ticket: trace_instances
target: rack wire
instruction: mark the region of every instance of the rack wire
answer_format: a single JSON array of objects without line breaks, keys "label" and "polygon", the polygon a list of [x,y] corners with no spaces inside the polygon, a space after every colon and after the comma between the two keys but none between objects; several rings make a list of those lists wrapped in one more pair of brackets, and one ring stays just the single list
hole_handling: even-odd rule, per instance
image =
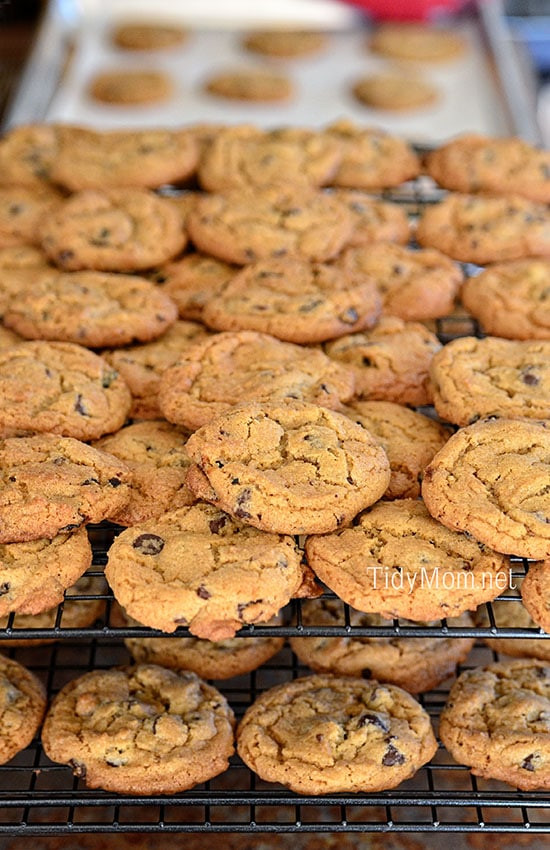
[{"label": "rack wire", "polygon": [[[259,779],[234,755],[225,774],[179,795],[150,797],[124,796],[86,788],[67,766],[54,764],[45,756],[38,738],[8,764],[0,766],[0,836],[65,835],[79,833],[363,833],[550,833],[550,795],[543,792],[520,792],[500,782],[477,779],[466,767],[456,764],[442,747],[414,778],[388,792],[301,796]],[[12,613],[0,633],[1,649],[37,674],[44,681],[50,698],[66,683],[87,671],[132,663],[122,638],[169,636],[146,627],[121,624],[116,615],[115,600],[102,575],[108,550],[120,527],[106,522],[89,527],[94,556],[88,575],[101,584],[83,592],[71,590],[53,614],[51,626],[36,628]],[[285,609],[282,624],[244,626],[239,637],[289,636],[364,637],[389,638],[403,637],[550,638],[540,628],[500,627],[499,614],[492,603],[486,603],[487,627],[458,627],[444,620],[425,625],[396,620],[370,627],[352,625],[349,606],[342,602],[342,620],[334,625],[305,625],[302,613],[303,600],[294,600]],[[287,646],[277,656],[254,672],[215,685],[225,694],[238,718],[264,689],[307,673]],[[414,221],[424,205],[438,201],[445,193],[423,177],[382,195],[383,199],[404,205]],[[457,314],[436,321],[435,329],[442,344],[463,335],[484,336],[473,318]],[[105,612],[89,627],[69,627],[71,605],[102,600]],[[443,686],[419,697],[437,727],[437,719],[447,697],[447,688]],[[457,671],[498,660],[498,654],[479,643]],[[512,558],[511,580],[522,579],[530,566],[525,559]],[[497,599],[512,605],[522,604],[519,595],[510,589]],[[49,640],[49,645],[18,646],[20,640]],[[477,274],[477,266],[463,265],[466,275]],[[188,636],[188,630],[180,626],[172,636]],[[422,411],[434,416],[433,409]],[[336,598],[327,590],[325,597]]]}]

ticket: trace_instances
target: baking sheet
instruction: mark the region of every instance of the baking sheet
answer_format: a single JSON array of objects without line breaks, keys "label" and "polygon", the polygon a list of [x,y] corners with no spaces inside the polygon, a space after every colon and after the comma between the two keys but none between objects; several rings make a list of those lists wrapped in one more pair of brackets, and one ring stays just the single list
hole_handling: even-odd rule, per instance
[{"label": "baking sheet", "polygon": [[[472,131],[497,135],[510,132],[504,106],[498,94],[476,24],[468,19],[456,27],[467,41],[468,49],[463,57],[438,66],[422,67],[419,72],[441,91],[441,98],[435,105],[413,111],[396,113],[368,108],[355,100],[350,91],[352,83],[363,75],[388,69],[392,63],[369,53],[366,47],[367,26],[329,32],[327,49],[318,55],[287,60],[259,58],[241,48],[242,31],[238,29],[192,30],[186,43],[180,47],[164,51],[144,52],[123,51],[111,44],[109,36],[114,17],[98,14],[86,16],[76,34],[74,55],[69,70],[60,84],[44,116],[46,120],[83,124],[101,128],[157,126],[174,126],[199,122],[253,123],[266,128],[287,124],[318,127],[343,116],[364,125],[375,125],[423,144],[438,143],[461,132]],[[153,105],[125,106],[95,103],[86,93],[91,76],[101,71],[120,69],[142,69],[146,67],[164,71],[175,80],[175,95],[167,102]],[[256,67],[260,65],[276,68],[292,77],[297,94],[288,102],[264,104],[225,100],[204,92],[204,81],[213,73],[238,67]]]}]

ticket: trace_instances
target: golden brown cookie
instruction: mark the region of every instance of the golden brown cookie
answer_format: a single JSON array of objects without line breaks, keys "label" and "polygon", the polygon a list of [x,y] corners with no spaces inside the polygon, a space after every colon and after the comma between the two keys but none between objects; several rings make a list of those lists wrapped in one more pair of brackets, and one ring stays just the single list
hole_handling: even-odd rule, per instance
[{"label": "golden brown cookie", "polygon": [[187,453],[198,468],[189,470],[188,482],[198,495],[257,528],[284,534],[324,534],[348,523],[359,511],[378,500],[387,488],[390,476],[388,457],[367,431],[341,414],[307,403],[289,402],[252,403],[235,407],[195,432],[187,442]]},{"label": "golden brown cookie", "polygon": [[96,74],[90,79],[87,91],[91,98],[102,103],[124,106],[146,105],[166,101],[174,94],[174,83],[171,77],[164,71],[151,69],[131,70],[120,68],[105,71]]},{"label": "golden brown cookie", "polygon": [[219,133],[201,157],[198,175],[202,187],[208,191],[224,193],[235,189],[267,186],[275,184],[321,186],[329,183],[339,164],[341,157],[340,144],[328,135],[308,130],[291,129],[263,131],[253,126],[246,125],[226,128]]},{"label": "golden brown cookie", "polygon": [[224,696],[192,673],[178,673],[153,665],[138,665],[134,667],[91,671],[65,685],[57,695],[47,713],[42,732],[43,749],[52,761],[69,764],[75,774],[91,788],[97,787],[124,794],[167,794],[184,790],[219,774],[228,767],[228,759],[233,753],[233,713]]},{"label": "golden brown cookie", "polygon": [[383,400],[416,406],[430,404],[429,369],[432,358],[441,346],[436,336],[421,324],[404,321],[396,317],[383,317],[375,328],[368,332],[353,334],[325,344],[324,349],[332,360],[352,368],[355,378],[357,396],[371,400]]},{"label": "golden brown cookie", "polygon": [[471,277],[466,280],[461,291],[461,300],[465,307],[480,323],[486,333],[511,339],[550,339],[550,261],[530,259],[494,264],[475,277]]},{"label": "golden brown cookie", "polygon": [[[48,434],[9,438],[0,441],[0,476],[2,483],[0,498],[0,543],[23,543],[70,532],[85,524],[98,522],[120,511],[130,498],[130,471],[124,462],[105,452],[93,448],[75,439]],[[82,536],[66,544],[64,558],[72,547],[80,563],[78,575],[82,574],[89,565],[90,551],[86,539]],[[32,547],[24,546],[8,558],[20,556],[29,562],[38,557],[38,552],[46,547],[42,540],[33,555]],[[62,538],[51,548],[52,564],[64,543]],[[71,584],[78,576],[72,576],[64,586]]]},{"label": "golden brown cookie", "polygon": [[368,75],[359,79],[353,84],[352,91],[356,99],[361,103],[379,110],[398,111],[405,111],[418,109],[433,105],[438,100],[440,95],[438,89],[431,83],[416,76],[412,76],[394,70],[394,71]]},{"label": "golden brown cookie", "polygon": [[85,440],[96,439],[123,426],[131,405],[130,391],[116,370],[101,357],[80,346],[70,343],[36,341],[21,343],[11,348],[0,351],[0,428],[48,432]]},{"label": "golden brown cookie", "polygon": [[187,130],[158,129],[102,131],[82,127],[67,126],[58,128],[59,147],[51,172],[52,179],[71,191],[90,189],[104,190],[109,187],[154,188],[166,183],[176,183],[187,179],[195,172],[198,159],[198,147],[192,135]]},{"label": "golden brown cookie", "polygon": [[430,367],[430,378],[435,408],[440,417],[455,424],[464,426],[486,417],[522,418],[540,420],[550,418],[550,340],[518,341],[488,337],[481,339],[474,337],[463,337],[452,341],[435,354]]},{"label": "golden brown cookie", "polygon": [[57,126],[39,123],[12,127],[0,140],[0,185],[16,185],[32,187],[38,187],[43,186],[49,182],[51,168],[55,160],[57,152]]},{"label": "golden brown cookie", "polygon": [[537,625],[550,634],[550,560],[547,559],[530,565],[528,573],[521,587],[521,594],[523,602],[527,611]]},{"label": "golden brown cookie", "polygon": [[55,269],[36,271],[28,269],[11,272],[20,284],[20,290],[16,298],[11,299],[3,318],[6,325],[28,339],[53,340],[75,343],[92,348],[127,345],[133,342],[148,342],[160,336],[177,320],[177,307],[170,297],[145,279],[135,276],[89,271],[64,273]]},{"label": "golden brown cookie", "polygon": [[195,322],[176,321],[161,337],[151,343],[102,352],[103,356],[118,372],[129,388],[132,395],[131,417],[139,419],[159,419],[161,415],[157,398],[162,374],[184,356],[187,350],[191,348],[199,341],[208,336],[207,328]]},{"label": "golden brown cookie", "polygon": [[378,129],[358,126],[347,120],[341,120],[328,126],[324,132],[339,142],[342,152],[342,161],[333,181],[334,186],[354,189],[375,190],[395,187],[408,180],[415,178],[420,172],[420,161],[410,146],[403,140]]},{"label": "golden brown cookie", "polygon": [[213,329],[231,331],[248,330],[267,333],[281,340],[302,344],[318,343],[352,332],[367,329],[374,325],[380,313],[380,302],[376,285],[368,278],[345,272],[331,265],[286,258],[279,260],[266,260],[249,265],[237,274],[206,303],[202,312],[202,321]]},{"label": "golden brown cookie", "polygon": [[397,243],[404,244],[408,242],[410,237],[410,228],[407,215],[403,207],[397,204],[376,199],[362,191],[349,189],[333,189],[332,195],[345,205],[352,217],[353,223],[353,232],[346,244],[351,247],[370,246],[374,243]]},{"label": "golden brown cookie", "polygon": [[158,400],[161,411],[168,420],[194,430],[222,414],[235,404],[254,401],[291,400],[297,399],[330,408],[335,408],[352,397],[354,390],[354,380],[350,369],[333,362],[318,349],[307,348],[278,340],[271,336],[251,331],[218,333],[200,342],[183,354],[179,362],[165,371],[161,377]]},{"label": "golden brown cookie", "polygon": [[365,244],[360,247],[347,248],[337,260],[336,265],[346,272],[367,277],[375,281],[382,300],[382,309],[384,314],[398,317],[406,321],[423,321],[448,315],[453,311],[463,277],[460,267],[442,253],[434,249],[415,250],[396,244]]},{"label": "golden brown cookie", "polygon": [[237,749],[243,761],[265,781],[282,783],[298,793],[315,795],[338,792],[377,791],[394,787],[411,776],[434,755],[437,745],[428,715],[412,696],[396,686],[346,677],[315,675],[284,683],[264,692],[247,710],[237,730]]},{"label": "golden brown cookie", "polygon": [[186,434],[179,428],[163,421],[152,421],[132,424],[94,443],[94,446],[122,460],[131,472],[129,501],[123,508],[108,518],[121,525],[130,526],[157,517],[166,512],[193,503],[196,498],[184,482],[190,462],[185,452]]},{"label": "golden brown cookie", "polygon": [[449,29],[439,28],[428,24],[412,22],[386,22],[377,28],[369,42],[369,46],[372,51],[393,59],[427,62],[445,62],[459,57],[464,53],[466,46],[463,38],[460,34]]},{"label": "golden brown cookie", "polygon": [[204,90],[210,94],[226,99],[232,100],[273,103],[289,100],[293,93],[293,84],[287,76],[264,68],[242,68],[222,70],[210,76],[204,83]]},{"label": "golden brown cookie", "polygon": [[111,33],[111,40],[115,46],[132,51],[136,50],[141,51],[161,50],[174,47],[183,44],[187,38],[187,31],[180,25],[175,23],[163,22],[159,20],[142,20],[119,21]]},{"label": "golden brown cookie", "polygon": [[243,45],[247,50],[267,56],[286,59],[307,56],[321,51],[327,46],[328,40],[326,33],[318,31],[295,30],[285,29],[268,29],[255,31],[247,34],[243,41]]},{"label": "golden brown cookie", "polygon": [[35,675],[17,662],[2,655],[0,659],[0,763],[4,764],[29,744],[40,726],[46,707],[46,693],[43,685]]},{"label": "golden brown cookie", "polygon": [[53,209],[63,198],[61,194],[48,186],[37,187],[15,186],[0,186],[0,248],[4,248],[40,244],[39,224]]},{"label": "golden brown cookie", "polygon": [[181,218],[170,202],[144,189],[85,190],[77,193],[58,205],[54,213],[41,223],[40,233],[44,250],[50,259],[63,270],[72,271],[87,269],[122,272],[146,269],[164,262],[177,255],[186,244],[186,237],[181,224]]},{"label": "golden brown cookie", "polygon": [[531,257],[550,257],[550,214],[546,206],[535,203],[517,195],[494,197],[458,194],[451,194],[436,204],[426,207],[420,219],[417,230],[417,240],[421,246],[436,248],[456,260],[480,264]]},{"label": "golden brown cookie", "polygon": [[[524,581],[519,578],[513,578],[513,587],[506,588],[507,601],[492,601],[491,606],[494,623],[497,629],[531,629],[536,630],[536,624],[521,601],[521,589]],[[490,648],[499,653],[515,657],[532,657],[550,661],[550,641],[534,638],[490,637],[484,637],[483,640]],[[475,621],[477,626],[487,629],[492,626],[488,611],[486,606],[481,606],[475,614]],[[538,564],[530,564],[530,571],[534,571],[531,580],[536,579]],[[511,596],[513,601],[508,601]]]},{"label": "golden brown cookie", "polygon": [[199,503],[167,513],[128,529],[116,538],[109,551],[105,574],[117,600],[129,615],[145,625],[171,633],[180,625],[188,626],[192,635],[215,641],[232,638],[243,624],[265,622],[282,608],[299,591],[303,581],[301,554],[291,537],[259,531],[229,516],[217,507]]},{"label": "golden brown cookie", "polygon": [[[294,637],[290,639],[290,645],[300,661],[318,673],[331,673],[343,676],[356,676],[394,684],[414,694],[434,688],[454,673],[457,664],[463,662],[475,643],[475,638],[439,637],[409,638],[358,637],[352,630],[347,637]],[[335,599],[306,600],[301,606],[303,625],[307,627],[327,627],[339,625],[344,621],[343,602]],[[351,628],[369,628],[389,625],[388,621],[376,614],[366,614],[351,608],[349,615]],[[458,618],[450,618],[447,623],[451,628],[462,627],[474,627],[470,615],[464,614]],[[405,627],[415,625],[410,620],[400,620],[400,625]]]},{"label": "golden brown cookie", "polygon": [[455,191],[467,193],[484,192],[495,195],[505,194],[521,196],[540,203],[550,203],[550,151],[538,149],[519,138],[492,138],[475,134],[468,134],[460,136],[428,154],[426,161],[427,172],[440,186]]},{"label": "golden brown cookie", "polygon": [[449,528],[465,531],[497,551],[522,557],[538,559],[550,556],[550,491],[548,484],[550,473],[550,423],[526,420],[498,419],[481,421],[461,429],[449,439],[425,470],[421,493],[431,514]]},{"label": "golden brown cookie", "polygon": [[354,421],[366,428],[379,442],[389,458],[391,475],[389,486],[383,497],[385,499],[416,498],[420,493],[420,486],[424,469],[450,436],[451,431],[428,417],[395,403],[383,401],[354,401],[342,408],[342,412]]},{"label": "golden brown cookie", "polygon": [[550,708],[550,669],[544,662],[534,659],[517,659],[510,662],[493,663],[483,668],[475,668],[462,673],[452,687],[440,721],[440,735],[443,743],[459,764],[467,764],[474,775],[506,782],[524,791],[550,788],[550,736],[547,719]]},{"label": "golden brown cookie", "polygon": [[417,621],[425,621],[459,615],[499,595],[509,581],[509,560],[467,535],[449,530],[432,518],[421,501],[409,499],[390,502],[382,502],[360,515],[353,526],[329,535],[309,537],[306,542],[307,560],[317,576],[342,599],[360,611],[379,614],[386,618],[403,617]]},{"label": "golden brown cookie", "polygon": [[242,265],[263,259],[292,258],[321,262],[331,259],[340,251],[351,237],[353,226],[352,216],[337,199],[328,194],[313,190],[274,187],[260,191],[246,190],[230,192],[224,195],[210,195],[198,200],[188,220],[189,236],[200,251],[228,262]]},{"label": "golden brown cookie", "polygon": [[210,299],[214,298],[223,286],[230,281],[238,269],[212,257],[196,253],[191,253],[159,267],[149,275],[150,279],[161,286],[163,290],[177,305],[180,318],[195,321],[201,321],[204,306]]}]

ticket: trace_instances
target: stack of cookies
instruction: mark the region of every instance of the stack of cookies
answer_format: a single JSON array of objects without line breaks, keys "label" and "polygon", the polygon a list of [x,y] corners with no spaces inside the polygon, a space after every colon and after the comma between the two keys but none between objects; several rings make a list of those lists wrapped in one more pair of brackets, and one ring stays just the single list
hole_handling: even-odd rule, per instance
[{"label": "stack of cookies", "polygon": [[[541,560],[540,576],[523,584],[524,598],[537,599],[550,564],[550,321],[544,318],[550,255],[550,156],[517,141],[466,137],[430,154],[426,166],[435,181],[454,192],[424,211],[414,235],[403,207],[372,195],[418,176],[422,163],[404,141],[342,122],[320,131],[243,127],[105,132],[66,126],[16,127],[0,144],[0,301],[2,308],[0,374],[2,613],[36,614],[54,606],[91,563],[85,524],[108,519],[126,528],[111,545],[105,574],[125,617],[169,634],[184,625],[192,637],[130,643],[138,665],[125,671],[93,672],[62,690],[47,717],[43,740],[47,752],[95,785],[118,791],[173,793],[224,770],[233,747],[233,716],[223,697],[198,678],[253,669],[281,648],[277,640],[246,653],[238,629],[275,618],[293,597],[311,597],[303,612],[310,625],[338,621],[339,600],[353,606],[351,621],[368,626],[393,617],[424,623],[450,618],[468,626],[469,612],[497,597],[510,583],[510,555]],[[327,640],[295,637],[292,649],[317,673],[264,695],[246,714],[237,734],[239,754],[261,776],[304,793],[394,788],[429,759],[436,748],[429,720],[411,694],[436,686],[471,649],[471,640]],[[455,311],[465,264],[501,261],[465,283],[463,303],[493,336],[465,337],[443,347],[428,324]],[[497,670],[488,701],[534,699],[544,714],[550,694],[545,664],[536,661],[520,676]],[[521,787],[549,787],[550,735],[537,727],[537,749],[519,748],[510,774]],[[442,731],[450,750],[486,775],[502,777],[469,752]],[[507,722],[498,734],[512,744],[522,731]],[[433,404],[441,421],[410,408]],[[543,603],[529,608],[544,626]],[[320,599],[323,582],[338,599]],[[164,775],[158,765],[169,756],[171,769]],[[114,733],[105,736],[106,712]]]}]

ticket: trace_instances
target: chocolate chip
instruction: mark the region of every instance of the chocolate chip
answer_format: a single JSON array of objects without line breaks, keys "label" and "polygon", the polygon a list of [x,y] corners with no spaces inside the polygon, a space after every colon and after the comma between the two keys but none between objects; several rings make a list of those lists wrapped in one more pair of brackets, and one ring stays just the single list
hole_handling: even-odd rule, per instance
[{"label": "chocolate chip", "polygon": [[249,248],[247,248],[243,251],[245,255],[248,260],[253,261],[257,258],[256,253],[255,251]]},{"label": "chocolate chip", "polygon": [[369,668],[363,668],[361,672],[361,674],[362,678],[367,679],[371,679],[372,677],[372,670]]},{"label": "chocolate chip", "polygon": [[14,482],[16,482],[17,479],[16,476],[12,475],[9,476],[9,481]]},{"label": "chocolate chip", "polygon": [[11,586],[9,582],[3,582],[0,586],[0,596],[7,594],[9,591]]},{"label": "chocolate chip", "polygon": [[227,516],[221,516],[217,519],[209,521],[209,527],[210,531],[214,534],[218,534],[221,529],[225,526],[227,520]]},{"label": "chocolate chip", "polygon": [[399,765],[404,763],[406,759],[404,755],[397,750],[393,745],[389,744],[386,752],[382,760],[382,765],[386,766],[390,766]]},{"label": "chocolate chip", "polygon": [[85,764],[81,763],[74,759],[70,759],[68,762],[73,771],[74,775],[80,778],[85,778],[87,772]]},{"label": "chocolate chip", "polygon": [[245,488],[239,495],[236,500],[235,516],[242,518],[250,518],[251,514],[242,507],[249,502],[252,492],[250,488]]},{"label": "chocolate chip", "polygon": [[100,483],[98,479],[92,477],[87,479],[82,482],[82,486],[90,485],[94,484],[98,484]]},{"label": "chocolate chip", "polygon": [[279,249],[276,249],[271,252],[271,256],[276,257],[282,257],[286,255],[287,253],[287,249],[283,248]]},{"label": "chocolate chip", "polygon": [[321,383],[320,386],[320,388],[323,392],[328,393],[329,393],[329,389],[325,383]]},{"label": "chocolate chip", "polygon": [[115,488],[121,485],[122,483],[120,479],[115,477],[111,478],[110,478],[108,483],[113,487]]},{"label": "chocolate chip", "polygon": [[234,477],[236,478],[231,479],[231,484],[234,485],[240,484],[240,481],[238,477]]},{"label": "chocolate chip", "polygon": [[60,533],[69,532],[70,532],[80,527],[80,523],[71,523],[64,526],[60,529]]},{"label": "chocolate chip", "polygon": [[57,256],[58,262],[63,265],[74,258],[74,251],[66,249],[59,252]]},{"label": "chocolate chip", "polygon": [[533,772],[535,771],[535,766],[533,763],[533,759],[535,758],[535,754],[533,753],[527,757],[523,760],[520,766],[524,769]]},{"label": "chocolate chip", "polygon": [[156,272],[151,275],[151,279],[155,282],[160,284],[165,283],[168,279],[166,275],[160,272]]},{"label": "chocolate chip", "polygon": [[358,321],[359,316],[357,312],[354,308],[348,308],[344,313],[340,314],[339,318],[345,323],[349,324],[353,324]]},{"label": "chocolate chip", "polygon": [[314,299],[316,300],[311,300],[300,306],[299,311],[301,313],[306,313],[310,312],[314,310],[319,306],[324,303],[324,299]]},{"label": "chocolate chip", "polygon": [[[357,724],[359,728],[369,725],[373,725],[385,732],[389,731],[390,727],[389,723],[378,715],[374,713],[367,712],[361,715]],[[364,677],[364,670],[363,675]]]},{"label": "chocolate chip", "polygon": [[175,624],[180,625],[186,626],[188,625],[188,621],[185,617],[181,617],[179,618],[175,618],[174,621]]},{"label": "chocolate chip", "polygon": [[478,413],[476,413],[469,419],[468,424],[473,424],[479,420],[480,418],[480,414]]},{"label": "chocolate chip", "polygon": [[89,416],[89,414],[82,402],[82,394],[77,394],[76,403],[75,401],[74,410],[82,416]]},{"label": "chocolate chip", "polygon": [[373,364],[371,358],[364,356],[362,358],[362,364],[367,367],[371,367]]},{"label": "chocolate chip", "polygon": [[53,464],[58,466],[63,464],[66,462],[66,458],[62,456],[59,456],[54,458],[53,457],[52,462]]},{"label": "chocolate chip", "polygon": [[118,375],[117,371],[111,371],[104,374],[102,378],[102,388],[109,388]]},{"label": "chocolate chip", "polygon": [[210,598],[212,594],[202,585],[197,589],[197,594],[201,599],[205,599],[206,600]]},{"label": "chocolate chip", "polygon": [[160,553],[164,547],[165,541],[160,536],[149,533],[145,533],[138,536],[132,544],[135,549],[145,555],[156,555]]},{"label": "chocolate chip", "polygon": [[220,460],[216,460],[215,462],[215,466],[218,468],[222,468],[224,467],[224,463]]},{"label": "chocolate chip", "polygon": [[523,383],[529,386],[537,386],[540,382],[540,378],[532,372],[528,371],[524,371],[520,373],[521,379]]},{"label": "chocolate chip", "polygon": [[239,619],[242,619],[244,612],[249,606],[262,603],[264,599],[259,599],[244,603],[239,603],[237,606],[237,612]]}]

